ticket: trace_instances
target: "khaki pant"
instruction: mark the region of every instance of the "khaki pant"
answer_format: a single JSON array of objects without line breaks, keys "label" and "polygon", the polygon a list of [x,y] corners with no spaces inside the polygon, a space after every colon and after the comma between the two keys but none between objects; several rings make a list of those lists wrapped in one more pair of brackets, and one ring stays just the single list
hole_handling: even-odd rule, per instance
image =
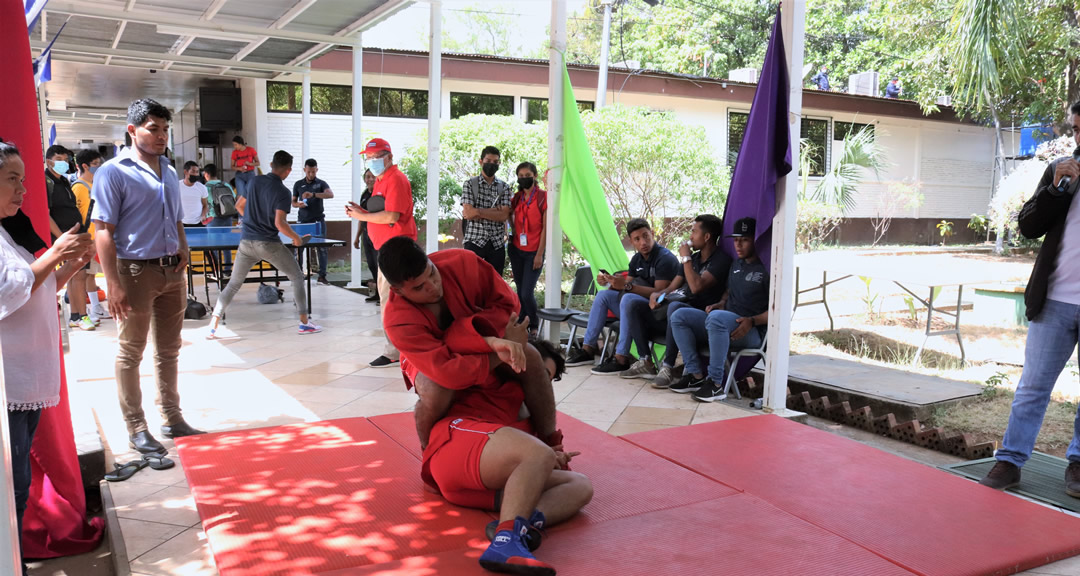
[{"label": "khaki pant", "polygon": [[[377,287],[381,302],[382,307],[384,310],[390,298],[391,290],[390,285],[380,270],[377,279]],[[385,335],[386,343],[384,347],[383,355],[394,361],[400,360],[400,354],[394,345],[389,340]]]},{"label": "khaki pant", "polygon": [[187,286],[185,272],[175,272],[174,268],[123,259],[117,261],[119,277],[131,308],[127,318],[119,323],[119,351],[116,361],[116,373],[119,401],[129,433],[133,434],[148,429],[142,405],[142,392],[140,384],[139,368],[147,342],[147,336],[152,332],[155,351],[155,369],[157,390],[156,403],[161,413],[164,425],[173,425],[182,421],[178,389],[178,357],[182,342],[181,333],[186,306]]}]

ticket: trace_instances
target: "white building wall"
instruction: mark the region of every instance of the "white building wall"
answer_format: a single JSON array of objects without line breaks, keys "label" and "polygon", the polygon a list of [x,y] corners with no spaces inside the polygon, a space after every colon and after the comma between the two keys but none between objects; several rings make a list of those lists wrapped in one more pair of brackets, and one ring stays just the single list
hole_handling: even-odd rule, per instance
[{"label": "white building wall", "polygon": [[[985,214],[990,197],[995,143],[992,129],[927,120],[805,109],[804,117],[828,118],[835,122],[873,123],[878,140],[883,145],[889,165],[877,178],[868,173],[858,188],[855,208],[847,215],[852,218],[868,218],[877,214],[890,182],[907,180],[921,183],[924,205],[895,217],[947,219],[968,217],[973,213]],[[621,92],[616,85],[611,99],[620,104],[672,111],[687,123],[702,127],[720,162],[727,162],[727,111],[747,112],[750,104],[648,94]],[[312,150],[320,165],[320,175],[335,190],[336,199],[327,203],[328,219],[343,219],[344,203],[351,193],[348,167],[351,132],[348,116],[313,115]],[[275,149],[286,149],[299,158],[289,185],[300,176],[300,114],[265,113],[265,81],[245,81],[244,88],[254,86],[262,108],[256,121],[267,127],[265,143],[260,137],[260,153],[266,165]],[[450,119],[450,92],[460,92],[515,96],[515,111],[523,118],[521,98],[547,98],[547,84],[520,84],[444,79],[442,86],[443,120]],[[417,120],[364,117],[364,139],[378,136],[389,140],[396,155],[418,142],[418,133],[426,127],[426,120]],[[427,78],[367,73],[364,86],[421,90],[427,90]],[[313,72],[313,83],[349,84],[352,76],[346,72]],[[595,89],[575,89],[577,100],[595,101]],[[842,152],[841,142],[831,141],[833,159]],[[245,94],[245,132],[250,131],[247,115],[249,98]],[[811,178],[808,183],[812,190],[818,179]],[[286,76],[283,81],[300,81]]]}]

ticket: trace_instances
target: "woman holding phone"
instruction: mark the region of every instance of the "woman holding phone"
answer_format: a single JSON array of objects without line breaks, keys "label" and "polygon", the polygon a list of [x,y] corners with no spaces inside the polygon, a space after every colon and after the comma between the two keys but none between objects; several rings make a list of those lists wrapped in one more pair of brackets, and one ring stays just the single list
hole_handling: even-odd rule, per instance
[{"label": "woman holding phone", "polygon": [[529,333],[535,333],[538,326],[537,305],[535,297],[535,288],[543,267],[544,248],[546,229],[547,192],[537,185],[537,167],[529,161],[519,164],[516,171],[518,190],[511,200],[511,240],[508,252],[513,278],[521,306],[519,319],[529,318]]}]

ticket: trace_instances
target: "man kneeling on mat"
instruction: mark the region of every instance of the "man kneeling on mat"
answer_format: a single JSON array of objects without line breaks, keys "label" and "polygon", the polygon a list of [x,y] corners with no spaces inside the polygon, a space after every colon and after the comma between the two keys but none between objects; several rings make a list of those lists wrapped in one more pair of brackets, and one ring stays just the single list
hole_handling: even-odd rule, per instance
[{"label": "man kneeling on mat", "polygon": [[[428,256],[411,238],[399,237],[387,241],[380,250],[379,265],[392,288],[390,299],[383,303],[383,322],[388,338],[402,353],[401,366],[408,386],[416,386],[420,399],[416,408],[418,434],[423,448],[422,476],[426,484],[436,487],[451,504],[501,512],[491,544],[479,560],[484,568],[498,572],[534,575],[555,575],[555,568],[534,558],[530,552],[539,544],[536,529],[572,518],[592,497],[592,483],[584,476],[566,469],[574,454],[563,451],[561,433],[555,429],[554,397],[549,381],[560,372],[555,358],[545,361],[535,346],[526,343],[527,324],[516,322],[519,306],[516,296],[490,265],[466,250],[443,250]],[[530,416],[521,418],[523,404]]]}]

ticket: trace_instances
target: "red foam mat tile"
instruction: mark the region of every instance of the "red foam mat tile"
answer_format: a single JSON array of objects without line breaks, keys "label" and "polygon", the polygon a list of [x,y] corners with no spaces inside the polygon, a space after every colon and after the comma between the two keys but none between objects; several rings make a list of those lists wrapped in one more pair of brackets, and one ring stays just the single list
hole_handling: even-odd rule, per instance
[{"label": "red foam mat tile", "polygon": [[[910,572],[838,536],[792,516],[755,497],[739,494],[730,497],[614,520],[598,525],[580,527],[547,536],[536,555],[556,568],[560,576],[693,576],[717,574],[728,576],[909,576]],[[379,576],[485,575],[477,561],[481,550],[458,550],[439,554],[423,555],[365,568],[347,574]],[[344,571],[324,576],[346,576]]]},{"label": "red foam mat tile", "polygon": [[391,561],[419,554],[435,554],[453,549],[486,546],[482,528],[490,518],[482,512],[455,507],[423,490],[417,460],[363,417],[205,435],[177,439],[177,445],[218,570],[224,576],[307,575]]},{"label": "red foam mat tile", "polygon": [[1080,553],[1080,520],[863,444],[774,416],[760,416],[626,435],[624,439],[724,483],[758,496],[787,512],[848,539],[917,573],[931,575],[978,575],[1015,573]]},{"label": "red foam mat tile", "polygon": [[[556,530],[604,521],[728,496],[738,493],[733,489],[625,442],[581,421],[559,412],[558,425],[564,434],[564,445],[567,450],[583,452],[571,462],[571,468],[589,477],[594,487],[594,497],[580,515]],[[418,453],[419,447],[411,412],[378,416],[371,418],[372,423],[403,446]]]}]

